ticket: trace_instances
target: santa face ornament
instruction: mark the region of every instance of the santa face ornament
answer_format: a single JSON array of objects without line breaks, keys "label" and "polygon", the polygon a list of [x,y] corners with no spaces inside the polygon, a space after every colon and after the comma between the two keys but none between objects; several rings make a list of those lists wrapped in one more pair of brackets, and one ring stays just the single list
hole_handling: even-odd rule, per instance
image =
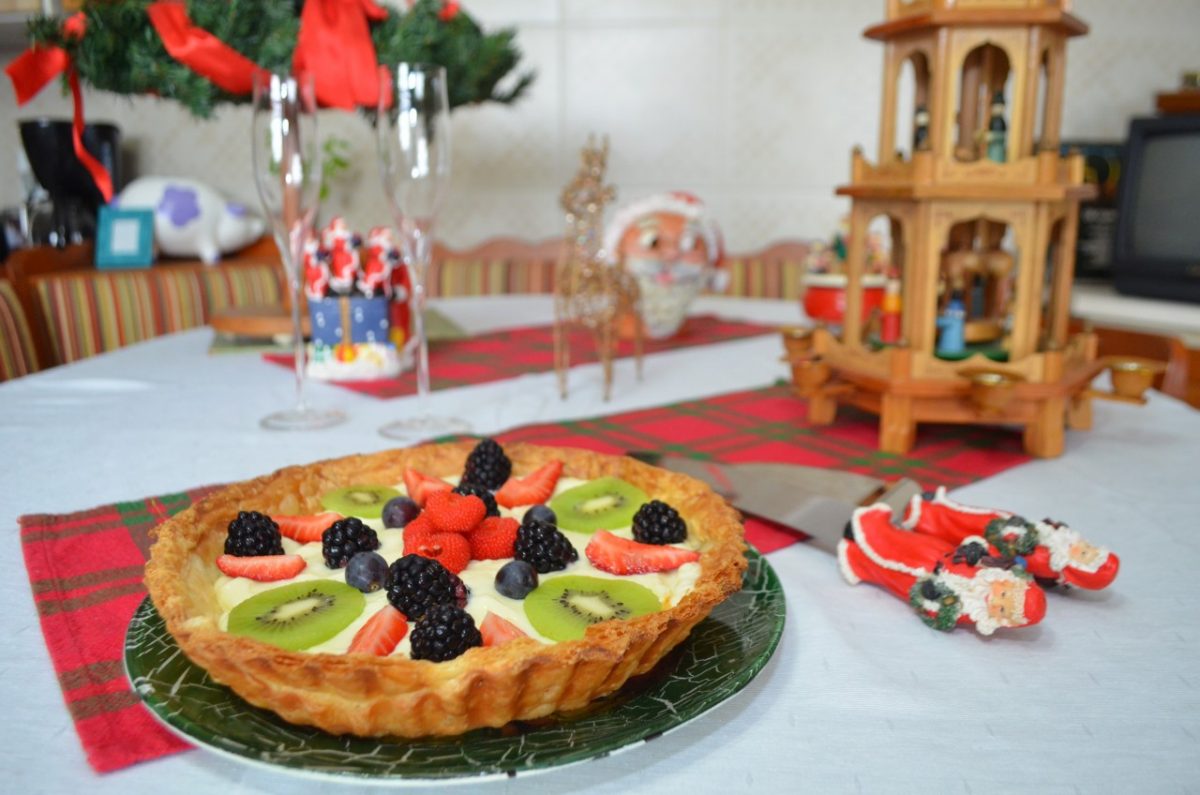
[{"label": "santa face ornament", "polygon": [[687,194],[673,193],[650,197],[627,207],[615,216],[606,233],[605,248],[611,262],[626,269],[636,280],[640,290],[642,318],[646,335],[653,339],[668,338],[679,331],[695,298],[705,289],[713,285],[715,267],[721,256],[719,232],[698,199]]}]

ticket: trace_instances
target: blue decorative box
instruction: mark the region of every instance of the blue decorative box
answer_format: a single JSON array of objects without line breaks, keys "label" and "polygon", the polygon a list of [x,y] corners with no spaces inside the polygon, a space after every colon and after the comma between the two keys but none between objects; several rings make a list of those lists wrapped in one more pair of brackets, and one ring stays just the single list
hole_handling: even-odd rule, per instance
[{"label": "blue decorative box", "polygon": [[385,296],[369,297],[331,297],[320,299],[309,299],[308,303],[311,323],[311,334],[313,343],[333,347],[343,343],[390,343],[390,318],[389,301]]}]

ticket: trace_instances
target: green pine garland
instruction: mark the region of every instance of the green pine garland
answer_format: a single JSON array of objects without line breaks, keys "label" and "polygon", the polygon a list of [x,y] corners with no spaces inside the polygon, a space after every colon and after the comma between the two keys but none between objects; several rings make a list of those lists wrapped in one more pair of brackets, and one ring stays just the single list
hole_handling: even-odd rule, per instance
[{"label": "green pine garland", "polygon": [[[151,0],[90,0],[83,6],[88,32],[79,40],[64,36],[62,16],[37,16],[28,25],[32,43],[62,47],[70,53],[81,80],[94,88],[124,95],[151,94],[178,102],[199,118],[209,118],[219,104],[247,102],[249,97],[229,94],[168,55],[144,10]],[[491,101],[508,104],[520,97],[533,82],[533,73],[522,73],[510,89],[498,90],[499,82],[516,68],[520,57],[511,28],[487,34],[462,9],[449,21],[438,19],[443,0],[419,0],[404,13],[389,7],[387,19],[372,24],[371,33],[378,62],[393,66],[403,61],[433,63],[446,67],[450,107]],[[298,4],[279,0],[187,0],[190,21],[213,34],[235,50],[266,69],[285,72],[291,62],[300,23]]]}]

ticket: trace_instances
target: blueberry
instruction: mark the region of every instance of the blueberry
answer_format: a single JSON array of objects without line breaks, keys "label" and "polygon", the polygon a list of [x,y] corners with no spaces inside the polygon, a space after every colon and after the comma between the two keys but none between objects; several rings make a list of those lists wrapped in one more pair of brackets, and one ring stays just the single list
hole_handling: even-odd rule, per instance
[{"label": "blueberry", "polygon": [[551,524],[557,527],[557,517],[554,511],[544,504],[538,504],[529,508],[524,515],[523,519],[533,519]]},{"label": "blueberry", "polygon": [[389,568],[385,559],[376,552],[365,551],[355,554],[349,561],[345,570],[345,579],[347,584],[365,593],[369,593],[380,589],[384,584],[387,577]]},{"label": "blueberry", "polygon": [[522,599],[538,585],[538,575],[534,567],[525,561],[513,560],[503,566],[497,573],[495,580],[495,585],[498,592],[507,597],[515,599]]},{"label": "blueberry", "polygon": [[421,509],[411,498],[400,496],[391,499],[385,505],[382,512],[382,520],[385,528],[402,528],[419,515]]}]

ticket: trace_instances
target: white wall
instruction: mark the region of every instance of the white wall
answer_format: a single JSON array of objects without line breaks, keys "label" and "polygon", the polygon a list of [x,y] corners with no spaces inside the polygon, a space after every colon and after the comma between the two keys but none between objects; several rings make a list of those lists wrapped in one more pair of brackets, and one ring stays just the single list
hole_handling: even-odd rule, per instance
[{"label": "white wall", "polygon": [[[460,247],[502,234],[537,239],[562,233],[557,195],[575,168],[578,150],[590,132],[607,133],[611,140],[610,176],[621,202],[664,189],[688,189],[706,199],[722,223],[730,249],[745,251],[782,238],[827,236],[847,206],[832,191],[848,176],[850,148],[857,142],[873,153],[877,135],[882,48],[861,38],[862,29],[882,19],[884,0],[468,0],[465,6],[487,26],[516,25],[527,65],[539,73],[531,94],[517,106],[468,108],[455,113],[455,185],[440,235]],[[1075,12],[1093,27],[1090,36],[1074,40],[1069,51],[1064,136],[1078,138],[1121,139],[1129,116],[1153,113],[1153,94],[1177,85],[1182,71],[1200,68],[1200,0],[1075,0]],[[245,108],[226,108],[211,122],[196,122],[170,103],[89,93],[85,100],[89,120],[117,122],[136,149],[139,173],[196,176],[245,201],[255,202]],[[375,171],[371,132],[358,116],[334,113],[322,115],[322,130],[350,139],[357,154],[356,174],[327,204],[324,215],[342,212],[359,228],[388,221],[388,213]],[[18,202],[16,118],[42,114],[68,117],[71,104],[53,86],[20,111],[5,80],[0,106],[0,206]]]}]

